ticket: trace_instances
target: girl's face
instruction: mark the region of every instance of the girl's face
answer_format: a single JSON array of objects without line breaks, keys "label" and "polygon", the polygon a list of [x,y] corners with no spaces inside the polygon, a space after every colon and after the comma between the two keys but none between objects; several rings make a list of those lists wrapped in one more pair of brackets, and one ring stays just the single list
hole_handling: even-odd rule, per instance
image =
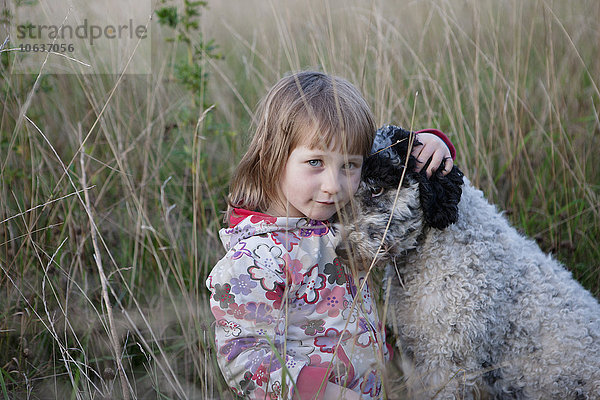
[{"label": "girl's face", "polygon": [[312,149],[305,146],[298,146],[290,154],[280,180],[280,201],[274,204],[267,210],[268,214],[275,216],[306,217],[316,220],[326,220],[333,216],[337,210],[347,204],[359,186],[363,159],[363,155],[347,154],[334,150],[328,150]]}]

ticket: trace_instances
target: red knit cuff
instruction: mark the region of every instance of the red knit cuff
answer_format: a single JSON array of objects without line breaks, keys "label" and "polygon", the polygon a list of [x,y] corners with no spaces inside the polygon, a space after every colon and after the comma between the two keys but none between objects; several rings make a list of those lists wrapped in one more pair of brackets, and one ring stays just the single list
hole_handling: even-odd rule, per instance
[{"label": "red knit cuff", "polygon": [[454,146],[448,137],[441,131],[437,129],[424,129],[416,132],[415,133],[415,134],[422,133],[430,133],[435,135],[439,137],[447,146],[450,152],[451,156],[453,160],[456,158],[456,151]]},{"label": "red knit cuff", "polygon": [[328,367],[317,367],[305,366],[300,372],[296,382],[296,388],[300,399],[305,400],[314,400],[312,399],[322,400],[324,395],[326,386],[328,381]]}]

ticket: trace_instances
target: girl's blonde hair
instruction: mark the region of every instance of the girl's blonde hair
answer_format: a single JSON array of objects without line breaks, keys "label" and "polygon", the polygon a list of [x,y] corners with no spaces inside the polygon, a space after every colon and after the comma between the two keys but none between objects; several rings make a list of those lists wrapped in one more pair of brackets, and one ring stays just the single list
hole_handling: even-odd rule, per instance
[{"label": "girl's blonde hair", "polygon": [[255,133],[247,151],[235,170],[230,185],[227,218],[231,213],[233,208],[242,208],[254,211],[265,212],[273,201],[277,201],[279,194],[279,179],[291,152],[299,145],[325,150],[335,148],[347,154],[360,154],[366,157],[371,148],[376,128],[371,110],[359,91],[345,79],[313,71],[304,71],[284,77],[274,85],[258,105],[255,122],[256,126]]}]

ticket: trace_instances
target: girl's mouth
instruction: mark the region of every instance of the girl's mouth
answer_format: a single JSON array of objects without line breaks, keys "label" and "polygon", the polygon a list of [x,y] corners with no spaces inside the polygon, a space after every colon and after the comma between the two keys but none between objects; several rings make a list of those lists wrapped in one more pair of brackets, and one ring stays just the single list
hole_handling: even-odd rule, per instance
[{"label": "girl's mouth", "polygon": [[335,205],[335,202],[331,201],[316,201],[317,203],[325,205]]}]

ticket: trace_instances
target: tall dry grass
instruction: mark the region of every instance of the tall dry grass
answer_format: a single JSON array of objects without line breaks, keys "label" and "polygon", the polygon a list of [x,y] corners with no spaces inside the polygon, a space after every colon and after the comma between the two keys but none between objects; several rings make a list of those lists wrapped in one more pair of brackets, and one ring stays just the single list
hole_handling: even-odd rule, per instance
[{"label": "tall dry grass", "polygon": [[211,5],[213,18],[207,18],[207,31],[221,39],[227,58],[211,82],[211,94],[224,121],[236,131],[246,131],[249,111],[271,84],[287,71],[314,67],[346,77],[361,87],[372,106],[379,123],[410,124],[414,107],[416,111],[415,127],[438,127],[448,133],[458,149],[457,162],[475,184],[481,187],[492,200],[509,213],[512,220],[528,234],[539,240],[545,250],[557,253],[595,291],[599,286],[595,271],[600,248],[597,244],[600,211],[598,195],[600,177],[595,157],[599,141],[598,114],[600,66],[596,61],[600,37],[599,24],[600,6],[594,2],[569,3],[558,1],[430,1],[390,2],[294,1],[285,3],[229,1]]},{"label": "tall dry grass", "polygon": [[0,165],[0,279],[2,316],[0,330],[0,398],[222,398],[227,396],[215,363],[211,322],[203,279],[223,253],[218,237],[229,174],[243,151],[255,103],[285,71],[316,68],[348,78],[362,89],[380,124],[391,122],[409,127],[413,108],[417,110],[414,127],[439,127],[450,135],[458,150],[457,163],[518,226],[565,262],[582,282],[596,294],[600,293],[600,239],[599,89],[600,4],[593,0],[574,2],[552,1],[319,1],[229,0],[210,3],[202,21],[203,36],[217,39],[225,60],[203,60],[210,72],[209,86],[203,90],[203,106],[174,79],[173,63],[186,49],[163,41],[171,33],[153,25],[154,47],[153,73],[147,76],[55,75],[24,76],[1,70]]}]

